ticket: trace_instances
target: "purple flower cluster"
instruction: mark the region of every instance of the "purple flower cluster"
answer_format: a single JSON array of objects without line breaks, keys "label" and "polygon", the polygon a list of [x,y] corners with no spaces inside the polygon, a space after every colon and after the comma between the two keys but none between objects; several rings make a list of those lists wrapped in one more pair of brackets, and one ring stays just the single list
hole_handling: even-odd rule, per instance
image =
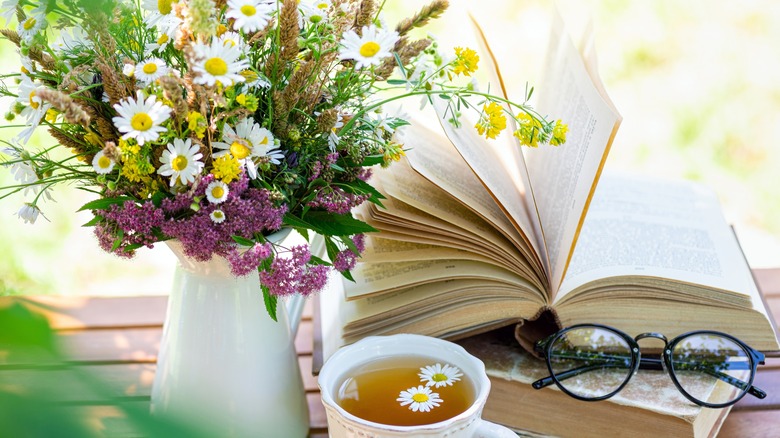
[{"label": "purple flower cluster", "polygon": [[101,248],[109,252],[114,248],[116,239],[120,239],[120,243],[113,252],[121,257],[131,257],[135,254],[132,246],[142,245],[151,248],[158,238],[153,231],[162,225],[165,219],[163,211],[155,207],[151,201],[147,201],[140,206],[132,201],[127,201],[120,205],[112,205],[109,209],[101,211],[101,215],[107,220],[96,225],[95,232]]},{"label": "purple flower cluster", "polygon": [[330,169],[330,166],[336,162],[339,157],[339,153],[331,153],[326,156],[325,162],[317,161],[313,165],[309,179],[310,182],[322,177],[329,181],[332,180],[332,175],[326,175],[324,174],[326,170]]},{"label": "purple flower cluster", "polygon": [[318,191],[314,199],[307,203],[309,206],[323,209],[330,213],[345,214],[350,213],[351,209],[361,204],[365,201],[370,198],[370,194],[358,194],[348,193],[338,187],[325,187]]},{"label": "purple flower cluster", "polygon": [[262,261],[272,255],[272,246],[269,242],[264,244],[256,244],[244,252],[235,247],[228,251],[225,257],[230,264],[233,275],[238,276],[244,276],[255,271]]},{"label": "purple flower cluster", "polygon": [[291,251],[291,257],[276,257],[271,264],[271,269],[260,273],[261,283],[268,288],[271,295],[284,296],[294,294],[308,295],[323,288],[327,284],[329,268],[325,265],[308,265],[311,255],[308,246],[294,246]]},{"label": "purple flower cluster", "polygon": [[[248,255],[239,259],[235,255],[235,250],[231,236],[235,235],[251,239],[255,233],[278,230],[282,224],[282,219],[287,210],[287,206],[275,207],[266,189],[250,188],[246,176],[230,184],[227,200],[219,205],[211,204],[205,197],[205,187],[214,179],[210,174],[201,180],[193,195],[178,195],[172,200],[163,201],[162,208],[171,217],[161,225],[161,230],[165,235],[181,240],[186,255],[200,261],[207,261],[215,254],[232,257],[239,264],[231,266],[238,272],[249,272],[259,265],[260,259],[251,268],[249,261],[257,259],[256,255]],[[216,209],[221,209],[225,216],[225,220],[219,224],[212,221],[209,215]],[[196,212],[190,207],[196,199],[200,200]]]},{"label": "purple flower cluster", "polygon": [[365,240],[363,234],[359,234],[352,237],[352,240],[357,250],[357,253],[348,248],[337,253],[333,264],[334,268],[340,271],[348,271],[355,267],[357,261],[357,257],[365,250]]}]

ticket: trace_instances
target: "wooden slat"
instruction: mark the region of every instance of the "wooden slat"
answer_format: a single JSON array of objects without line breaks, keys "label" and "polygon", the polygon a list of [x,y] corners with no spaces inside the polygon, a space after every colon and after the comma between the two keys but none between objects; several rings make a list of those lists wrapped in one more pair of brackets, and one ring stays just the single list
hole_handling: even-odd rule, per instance
[{"label": "wooden slat", "polygon": [[324,407],[322,404],[319,393],[311,393],[306,395],[309,409],[310,425],[310,429],[318,429],[325,430],[327,427],[327,419]]},{"label": "wooden slat", "polygon": [[774,295],[780,295],[780,268],[771,268],[769,269],[754,269],[753,273],[763,294],[767,297]]},{"label": "wooden slat", "polygon": [[722,427],[718,436],[722,438],[766,437],[777,437],[780,433],[780,413],[777,411],[733,411],[727,418]]},{"label": "wooden slat", "polygon": [[90,297],[68,296],[45,296],[23,297],[14,296],[12,297],[0,297],[0,308],[15,302],[20,303],[47,316],[53,328],[59,330],[69,330],[91,328],[132,327],[161,327],[165,317],[167,302],[167,297],[162,296],[126,297]]}]

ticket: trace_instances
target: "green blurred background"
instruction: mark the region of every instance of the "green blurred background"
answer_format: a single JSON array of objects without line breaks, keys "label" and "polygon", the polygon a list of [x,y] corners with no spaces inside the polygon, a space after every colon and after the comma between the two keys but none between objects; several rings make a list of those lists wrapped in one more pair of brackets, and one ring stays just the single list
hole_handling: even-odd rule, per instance
[{"label": "green blurred background", "polygon": [[[711,186],[720,196],[728,220],[734,225],[752,267],[780,266],[780,198],[775,194],[779,185],[780,91],[780,2],[770,1],[587,0],[558,2],[558,7],[569,23],[580,24],[589,18],[593,20],[601,75],[608,91],[624,118],[606,167],[695,180]],[[131,262],[103,253],[98,247],[90,229],[79,227],[91,218],[89,213],[74,213],[89,197],[68,186],[54,191],[56,201],[40,204],[46,218],[28,226],[14,216],[25,198],[17,195],[0,201],[0,294],[160,294],[168,291],[175,261],[165,246],[143,251]],[[430,27],[446,48],[458,44],[469,31],[461,20],[469,7],[485,29],[505,76],[511,79],[512,88],[521,92],[526,82],[541,83],[540,70],[554,5],[551,1],[455,0],[446,20]],[[388,0],[386,18],[390,24],[420,8],[426,1]],[[18,71],[18,59],[11,43],[0,39],[0,72]],[[42,131],[27,146],[35,148],[53,143]],[[13,182],[7,170],[0,168],[0,185]],[[0,139],[13,137],[14,129],[0,129]],[[0,111],[7,112],[8,99],[0,101]],[[417,106],[416,99],[404,108],[411,113]]]}]

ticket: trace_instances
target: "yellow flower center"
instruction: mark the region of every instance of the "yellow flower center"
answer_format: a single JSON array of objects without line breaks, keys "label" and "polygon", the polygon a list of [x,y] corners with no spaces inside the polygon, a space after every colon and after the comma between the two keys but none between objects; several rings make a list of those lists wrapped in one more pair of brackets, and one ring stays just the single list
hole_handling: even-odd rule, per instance
[{"label": "yellow flower center", "polygon": [[233,142],[230,147],[230,151],[233,156],[239,160],[243,159],[250,155],[250,149],[245,145],[239,142]]},{"label": "yellow flower center", "polygon": [[363,56],[368,58],[372,57],[378,53],[380,49],[380,45],[374,41],[370,41],[363,44],[358,52]]},{"label": "yellow flower center", "polygon": [[167,34],[163,34],[158,38],[157,43],[158,45],[162,45],[169,41],[169,37]]},{"label": "yellow flower center", "polygon": [[32,18],[27,19],[23,24],[23,29],[26,30],[30,30],[37,24],[36,19],[31,17]]},{"label": "yellow flower center", "polygon": [[163,15],[168,15],[172,10],[172,6],[173,0],[158,0],[158,11]]},{"label": "yellow flower center", "polygon": [[34,90],[30,92],[29,97],[30,107],[37,110],[39,107],[40,105],[41,104],[33,99],[37,96],[36,95],[35,90]]},{"label": "yellow flower center", "polygon": [[413,400],[418,403],[423,403],[428,401],[429,399],[428,395],[427,395],[423,393],[417,393],[412,396],[412,400]]},{"label": "yellow flower center", "polygon": [[237,44],[234,40],[230,39],[226,39],[223,43],[223,47],[235,47]]},{"label": "yellow flower center", "polygon": [[256,9],[254,6],[250,5],[245,5],[240,8],[240,11],[246,16],[252,16],[256,14]]},{"label": "yellow flower center", "polygon": [[158,69],[156,63],[151,62],[146,64],[143,67],[143,72],[150,75],[155,73]]},{"label": "yellow flower center", "polygon": [[215,198],[220,200],[224,195],[224,190],[221,186],[217,186],[212,189],[211,195]]},{"label": "yellow flower center", "polygon": [[205,63],[205,70],[210,74],[214,76],[221,76],[227,73],[228,67],[226,63],[223,59],[216,57],[208,59]]},{"label": "yellow flower center", "polygon": [[267,145],[269,143],[269,139],[267,136],[263,138],[261,142],[260,140],[260,144],[265,145]]},{"label": "yellow flower center", "polygon": [[442,373],[437,373],[432,375],[432,380],[436,382],[440,382],[447,381],[448,379],[446,375]]},{"label": "yellow flower center", "polygon": [[327,9],[328,7],[327,3],[323,2],[319,3],[316,7],[322,10]]},{"label": "yellow flower center", "polygon": [[219,210],[215,210],[212,214],[213,214],[214,218],[219,220],[224,218],[224,214],[223,212]]},{"label": "yellow flower center", "polygon": [[131,121],[131,125],[134,130],[139,131],[146,131],[152,127],[153,123],[152,119],[147,113],[139,112],[132,117]]},{"label": "yellow flower center", "polygon": [[27,74],[28,74],[29,76],[30,72],[26,67],[22,66],[20,69],[22,73]]},{"label": "yellow flower center", "polygon": [[109,168],[111,164],[111,160],[107,157],[105,156],[101,156],[98,160],[97,164],[101,169],[105,169]]},{"label": "yellow flower center", "polygon": [[218,36],[222,36],[228,30],[226,26],[224,24],[220,24],[217,28],[216,35]]},{"label": "yellow flower center", "polygon": [[180,172],[187,168],[188,162],[187,158],[185,156],[179,155],[172,160],[171,164],[171,168],[175,171]]}]

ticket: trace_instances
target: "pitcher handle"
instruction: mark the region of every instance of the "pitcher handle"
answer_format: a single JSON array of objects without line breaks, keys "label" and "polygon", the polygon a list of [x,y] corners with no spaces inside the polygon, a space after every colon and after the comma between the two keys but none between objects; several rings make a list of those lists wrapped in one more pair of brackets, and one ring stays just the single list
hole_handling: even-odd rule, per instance
[{"label": "pitcher handle", "polygon": [[474,434],[474,438],[518,438],[518,435],[510,429],[504,426],[484,420],[478,419],[479,423]]}]

